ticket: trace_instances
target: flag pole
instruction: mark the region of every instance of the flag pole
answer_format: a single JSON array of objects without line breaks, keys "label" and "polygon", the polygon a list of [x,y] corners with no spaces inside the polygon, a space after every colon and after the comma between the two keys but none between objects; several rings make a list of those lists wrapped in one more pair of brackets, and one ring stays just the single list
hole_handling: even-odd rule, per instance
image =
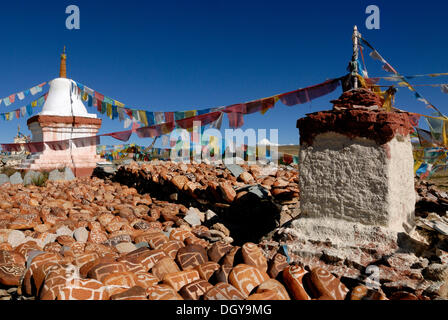
[{"label": "flag pole", "polygon": [[358,31],[357,27],[355,24],[353,31],[352,39],[353,43],[353,47],[352,66],[352,75],[354,76],[354,80],[353,85],[354,83],[354,89],[358,89],[358,79],[356,75],[359,74],[358,65],[357,60],[358,62],[358,57],[359,45],[358,41],[361,35]]}]

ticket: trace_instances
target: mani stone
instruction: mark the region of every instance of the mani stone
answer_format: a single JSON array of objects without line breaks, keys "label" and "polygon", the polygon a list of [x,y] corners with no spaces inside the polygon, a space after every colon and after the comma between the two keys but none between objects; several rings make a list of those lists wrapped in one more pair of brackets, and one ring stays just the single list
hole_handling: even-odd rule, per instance
[{"label": "mani stone", "polygon": [[72,170],[70,168],[66,167],[64,170],[63,176],[64,174],[64,180],[66,181],[70,181],[75,179],[75,177]]},{"label": "mani stone", "polygon": [[196,266],[195,269],[196,270],[198,271],[201,278],[207,281],[211,278],[211,277],[220,267],[220,265],[215,262],[211,261],[210,261],[203,264]]},{"label": "mani stone", "polygon": [[269,279],[269,277],[266,273],[255,267],[248,265],[244,264],[240,264],[233,268],[229,276],[229,282],[242,293],[247,297],[249,296],[252,290],[265,281]]},{"label": "mani stone", "polygon": [[309,300],[311,299],[309,295],[306,291],[304,287],[303,281],[303,277],[308,273],[305,269],[297,265],[292,265],[283,270],[283,280],[289,290],[292,297],[296,300]]},{"label": "mani stone", "polygon": [[201,225],[201,220],[199,216],[195,211],[191,210],[189,210],[183,219],[189,224],[193,227],[196,226]]},{"label": "mani stone", "polygon": [[14,248],[25,242],[25,235],[22,231],[16,230],[11,230],[11,231],[8,235],[8,243]]},{"label": "mani stone", "polygon": [[290,297],[285,287],[278,281],[274,279],[270,279],[266,281],[259,285],[256,292],[258,293],[262,293],[266,291],[273,291],[275,292],[278,299],[279,300],[290,300]]},{"label": "mani stone", "polygon": [[167,256],[166,256],[158,260],[152,268],[152,274],[159,279],[162,279],[168,274],[179,272],[180,270],[178,266],[175,262],[174,260]]},{"label": "mani stone", "polygon": [[21,175],[19,172],[17,172],[12,175],[11,175],[10,179],[10,183],[13,184],[22,184],[23,182]]},{"label": "mani stone", "polygon": [[282,272],[283,272],[283,270],[289,266],[287,259],[283,254],[277,253],[273,258],[270,263],[268,271],[269,276],[274,279],[277,278],[278,274]]},{"label": "mani stone", "polygon": [[207,254],[206,250],[200,245],[191,244],[179,249],[176,257],[176,261],[183,270],[187,270],[192,269],[196,266],[203,264],[208,261]]},{"label": "mani stone", "polygon": [[146,295],[146,290],[143,288],[139,286],[135,286],[121,293],[110,296],[110,300],[147,300]]},{"label": "mani stone", "polygon": [[107,300],[108,298],[106,289],[101,282],[97,281],[93,279],[74,279],[68,282],[67,282],[66,286],[61,287],[58,294],[58,300]]},{"label": "mani stone", "polygon": [[73,235],[76,240],[76,241],[81,242],[87,242],[89,235],[89,234],[88,230],[84,227],[80,227],[80,228],[75,229]]},{"label": "mani stone", "polygon": [[160,285],[156,285],[148,288],[146,291],[149,300],[183,300],[183,298],[178,294],[176,290],[171,287],[170,285],[162,284]]},{"label": "mani stone", "polygon": [[231,285],[226,283],[218,283],[204,295],[204,300],[244,300],[245,298],[244,296],[238,289]]},{"label": "mani stone", "polygon": [[202,279],[200,279],[184,286],[179,292],[182,297],[186,300],[198,300],[202,296],[208,291],[213,288],[213,285],[212,285],[208,282]]},{"label": "mani stone", "polygon": [[[362,106],[363,101],[373,101],[370,95],[376,94],[364,89],[346,91],[339,100],[346,101],[347,107],[313,113],[297,121],[297,127],[300,132],[300,150],[299,154],[300,170],[299,180],[301,217],[293,222],[291,227],[298,232],[298,238],[304,238],[310,241],[329,241],[345,244],[349,242],[371,242],[381,236],[376,232],[381,232],[386,235],[386,239],[396,238],[397,233],[407,231],[414,218],[416,197],[414,187],[414,162],[410,135],[412,128],[409,114],[405,112],[386,112],[380,107],[376,110],[353,106]],[[351,103],[349,99],[343,99],[349,95],[365,96],[369,98]]]},{"label": "mani stone", "polygon": [[136,250],[137,248],[135,245],[130,242],[123,242],[118,244],[114,247],[118,250],[119,253],[128,253]]},{"label": "mani stone", "polygon": [[215,262],[219,262],[223,256],[225,256],[228,252],[232,250],[233,246],[223,241],[218,241],[213,244],[210,249],[208,249],[207,253],[210,260]]},{"label": "mani stone", "polygon": [[32,170],[25,173],[27,174],[24,175],[23,184],[25,185],[29,185],[33,183],[33,180],[37,180],[41,174],[39,172],[33,171]]},{"label": "mani stone", "polygon": [[48,181],[59,181],[64,180],[64,173],[60,172],[58,171],[60,170],[55,169],[49,173]]},{"label": "mani stone", "polygon": [[309,287],[312,292],[314,297],[320,300],[344,300],[349,290],[335,277],[331,273],[326,270],[322,268],[318,267],[319,268],[314,268],[311,272]]},{"label": "mani stone", "polygon": [[263,253],[263,252],[256,244],[248,242],[243,245],[241,250],[242,252],[243,259],[245,264],[254,266],[258,268],[262,271],[266,272],[267,270],[268,265],[267,264],[267,260]]},{"label": "mani stone", "polygon": [[0,185],[2,185],[6,183],[9,183],[10,182],[10,178],[5,174],[0,174]]},{"label": "mani stone", "polygon": [[163,250],[170,258],[175,259],[176,256],[179,249],[185,246],[183,242],[182,241],[174,240],[169,240],[169,241],[163,244],[160,248],[160,250]]},{"label": "mani stone", "polygon": [[200,280],[200,277],[198,271],[194,270],[186,270],[188,271],[183,271],[172,273],[165,275],[163,279],[163,283],[171,286],[175,291],[179,291],[182,287],[195,281]]}]

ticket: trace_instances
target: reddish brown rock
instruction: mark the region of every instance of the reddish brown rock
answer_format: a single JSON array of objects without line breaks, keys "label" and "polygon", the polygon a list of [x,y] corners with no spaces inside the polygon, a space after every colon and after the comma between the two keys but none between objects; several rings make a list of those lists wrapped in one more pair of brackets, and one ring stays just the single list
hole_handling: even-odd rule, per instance
[{"label": "reddish brown rock", "polygon": [[165,275],[163,279],[163,283],[171,286],[175,291],[179,291],[182,287],[195,281],[200,279],[199,274],[196,270],[186,270],[188,271],[183,271],[172,273]]},{"label": "reddish brown rock", "polygon": [[183,300],[183,299],[171,286],[163,284],[159,285],[157,285],[150,287],[146,290],[147,295],[149,300]]},{"label": "reddish brown rock", "polygon": [[167,256],[164,251],[160,250],[150,250],[144,247],[136,250],[126,255],[122,258],[118,259],[118,261],[126,260],[137,264],[141,264],[145,269],[147,271],[151,270],[156,263],[161,259]]},{"label": "reddish brown rock", "polygon": [[34,279],[33,278],[37,272],[39,268],[41,268],[44,264],[49,263],[57,263],[62,261],[63,259],[61,255],[53,253],[43,253],[34,257],[30,265],[25,274],[22,285],[24,286],[24,290],[26,294],[31,295],[34,293],[33,286]]},{"label": "reddish brown rock", "polygon": [[65,235],[61,235],[56,238],[56,242],[60,244],[62,246],[68,246],[72,245],[75,241],[76,240],[72,237]]},{"label": "reddish brown rock", "polygon": [[136,243],[143,242],[147,242],[153,250],[154,249],[160,249],[163,244],[168,243],[169,239],[166,235],[161,232],[153,232],[147,233],[137,237],[135,238]]},{"label": "reddish brown rock", "polygon": [[98,259],[99,257],[99,255],[97,253],[93,252],[91,253],[86,253],[76,256],[75,260],[72,262],[79,268],[81,268],[86,264],[90,262],[92,262]]},{"label": "reddish brown rock", "polygon": [[[300,145],[313,145],[314,137],[319,134],[327,132],[336,132],[351,137],[359,137],[373,140],[379,145],[384,145],[389,141],[397,134],[407,135],[411,132],[412,126],[408,114],[404,113],[377,111],[370,111],[350,108],[350,109],[335,111],[334,110],[318,112],[310,114],[305,117],[298,120],[297,125],[300,131]],[[375,126],[375,130],[370,129]]]},{"label": "reddish brown rock", "polygon": [[287,268],[289,265],[285,256],[281,254],[277,253],[273,258],[270,263],[269,266],[268,273],[270,277],[276,279],[279,274],[283,272],[283,270]]},{"label": "reddish brown rock", "polygon": [[101,282],[105,285],[110,286],[118,286],[130,288],[135,286],[137,282],[137,280],[135,274],[127,271],[128,272],[116,272],[106,275],[103,277]]},{"label": "reddish brown rock", "polygon": [[245,243],[242,247],[241,251],[242,251],[243,260],[245,264],[254,266],[261,270],[261,271],[266,272],[267,270],[267,260],[263,253],[263,252],[256,244],[252,243]]},{"label": "reddish brown rock", "polygon": [[233,246],[224,241],[218,241],[213,244],[207,252],[208,256],[211,261],[218,262],[229,252],[232,250]]},{"label": "reddish brown rock", "polygon": [[28,254],[32,251],[39,251],[43,249],[34,241],[29,241],[17,246],[14,250],[14,252],[20,253],[26,260],[28,258]]},{"label": "reddish brown rock", "polygon": [[57,300],[106,300],[110,297],[108,297],[106,289],[101,282],[91,279],[75,279],[68,282],[67,285],[60,288],[57,296]]},{"label": "reddish brown rock", "polygon": [[19,286],[26,270],[24,266],[22,265],[10,263],[11,264],[0,264],[0,284],[4,285],[5,286]]},{"label": "reddish brown rock", "polygon": [[60,253],[62,248],[62,247],[59,243],[55,242],[53,242],[46,245],[43,250],[47,252],[56,253]]},{"label": "reddish brown rock", "polygon": [[74,242],[69,246],[73,252],[75,256],[82,255],[80,254],[84,254],[86,245],[86,243],[80,242]]},{"label": "reddish brown rock", "polygon": [[311,271],[310,284],[310,289],[314,297],[320,300],[344,300],[349,290],[340,282],[340,280],[335,277],[329,272],[322,268],[315,268]]},{"label": "reddish brown rock", "polygon": [[255,182],[253,176],[249,173],[245,171],[246,172],[241,173],[238,179],[246,184],[253,184]]},{"label": "reddish brown rock", "polygon": [[89,278],[97,280],[101,282],[110,274],[113,273],[122,273],[126,271],[125,267],[122,263],[118,262],[112,262],[108,263],[101,263],[96,265],[92,268],[89,271],[87,275]]},{"label": "reddish brown rock", "polygon": [[213,288],[213,284],[212,286],[208,281],[201,279],[196,281],[195,281],[182,287],[179,293],[185,300],[198,300],[208,291]]},{"label": "reddish brown rock", "polygon": [[352,289],[350,293],[350,300],[388,300],[385,295],[377,291],[370,289],[363,285],[359,285]]},{"label": "reddish brown rock", "polygon": [[183,270],[187,270],[192,269],[196,266],[203,264],[208,261],[207,254],[206,250],[202,246],[196,245],[188,245],[180,249],[179,249],[176,257],[176,261]]},{"label": "reddish brown rock", "polygon": [[62,262],[55,262],[49,261],[42,264],[35,270],[33,274],[32,281],[36,290],[36,295],[38,296],[40,295],[40,291],[48,274],[53,271],[64,270],[66,277],[73,277],[77,276],[77,270],[75,266],[71,265],[67,265]]},{"label": "reddish brown rock", "polygon": [[137,273],[135,274],[136,280],[136,284],[141,287],[145,289],[146,289],[155,285],[158,284],[159,280],[157,277],[150,273]]},{"label": "reddish brown rock", "polygon": [[226,254],[222,260],[222,264],[225,265],[233,267],[237,262],[235,262],[235,259],[241,248],[239,246],[235,246]]},{"label": "reddish brown rock", "polygon": [[225,265],[223,265],[219,267],[219,268],[213,275],[212,280],[213,278],[213,283],[217,283],[221,282],[224,283],[229,283],[229,275],[233,268],[233,266]]},{"label": "reddish brown rock", "polygon": [[119,244],[125,242],[132,242],[132,237],[125,231],[118,231],[110,234],[108,239],[103,243],[104,245],[112,247],[116,247]]},{"label": "reddish brown rock", "polygon": [[245,296],[237,289],[233,286],[229,284],[225,283],[218,283],[211,289],[204,294],[204,300],[244,300]]},{"label": "reddish brown rock", "polygon": [[84,250],[85,253],[90,253],[94,252],[98,254],[101,257],[118,257],[118,255],[117,251],[114,247],[108,246],[101,244],[91,243],[87,243]]},{"label": "reddish brown rock", "polygon": [[87,277],[90,270],[97,265],[104,263],[113,263],[117,262],[112,258],[108,258],[100,257],[94,260],[90,260],[90,261],[85,263],[82,267],[79,268],[80,275],[84,278]]},{"label": "reddish brown rock", "polygon": [[26,261],[23,255],[17,252],[11,251],[0,250],[0,265],[3,264],[15,264],[25,266]]},{"label": "reddish brown rock", "polygon": [[160,248],[160,250],[163,250],[170,258],[175,259],[178,251],[181,248],[185,246],[184,243],[178,240],[169,240],[169,241],[163,244]]},{"label": "reddish brown rock", "polygon": [[201,278],[202,279],[208,281],[213,274],[220,268],[220,265],[215,262],[211,261],[210,261],[203,264],[197,266],[193,269],[197,270]]},{"label": "reddish brown rock", "polygon": [[110,300],[148,300],[147,298],[147,294],[145,289],[139,286],[135,286],[121,293],[110,296]]},{"label": "reddish brown rock", "polygon": [[163,279],[167,274],[179,272],[180,270],[178,266],[175,262],[174,260],[169,257],[163,257],[154,265],[152,269],[152,273],[159,279]]},{"label": "reddish brown rock", "polygon": [[293,299],[298,300],[309,300],[311,299],[304,287],[303,278],[308,272],[300,266],[296,265],[292,265],[283,270],[283,274],[282,272],[284,283],[286,284],[287,288]]},{"label": "reddish brown rock", "polygon": [[267,291],[271,291],[275,293],[276,297],[275,301],[276,300],[290,300],[290,297],[285,287],[278,281],[274,279],[269,279],[258,286],[256,293],[262,293]]},{"label": "reddish brown rock", "polygon": [[128,272],[137,273],[143,273],[147,272],[146,268],[141,264],[139,263],[135,263],[125,260],[120,260],[121,264],[122,262]]},{"label": "reddish brown rock", "polygon": [[184,185],[190,180],[185,176],[181,175],[177,175],[171,179],[171,183],[179,190],[183,190]]},{"label": "reddish brown rock", "polygon": [[[3,242],[4,243],[0,243],[0,251],[12,251],[14,249],[9,243]],[[1,229],[1,224],[0,227]]]},{"label": "reddish brown rock", "polygon": [[186,245],[198,245],[206,249],[209,247],[209,242],[203,239],[201,239],[195,236],[191,236],[193,237],[187,237],[184,242],[185,242]]},{"label": "reddish brown rock", "polygon": [[89,234],[88,241],[93,243],[100,244],[106,242],[108,239],[107,234],[103,231],[99,229],[92,229]]},{"label": "reddish brown rock", "polygon": [[190,231],[185,230],[178,228],[176,228],[172,230],[169,237],[170,240],[177,240],[183,242],[184,242],[186,238],[194,236],[192,232]]},{"label": "reddish brown rock", "polygon": [[236,196],[236,193],[231,184],[227,182],[224,182],[219,185],[219,189],[221,192],[222,197],[226,202],[231,203],[233,202]]},{"label": "reddish brown rock", "polygon": [[45,280],[44,284],[40,292],[40,300],[56,300],[60,289],[66,285],[70,281],[67,277],[67,271],[63,268],[55,268],[48,271]]},{"label": "reddish brown rock", "polygon": [[265,281],[269,279],[269,277],[266,273],[255,267],[249,265],[243,264],[239,264],[233,268],[229,276],[229,282],[243,294],[248,297],[252,290]]},{"label": "reddish brown rock", "polygon": [[277,292],[272,290],[265,290],[267,291],[259,292],[255,293],[249,296],[246,300],[255,300],[259,301],[270,300],[282,300],[277,296]]}]

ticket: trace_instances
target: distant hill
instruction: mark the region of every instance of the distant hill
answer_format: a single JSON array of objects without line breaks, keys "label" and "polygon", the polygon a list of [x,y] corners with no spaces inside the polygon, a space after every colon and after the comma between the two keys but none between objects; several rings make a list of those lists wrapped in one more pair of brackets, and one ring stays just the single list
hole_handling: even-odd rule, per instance
[{"label": "distant hill", "polygon": [[279,152],[296,156],[298,156],[299,152],[300,145],[283,145],[279,146],[278,147],[278,152]]}]

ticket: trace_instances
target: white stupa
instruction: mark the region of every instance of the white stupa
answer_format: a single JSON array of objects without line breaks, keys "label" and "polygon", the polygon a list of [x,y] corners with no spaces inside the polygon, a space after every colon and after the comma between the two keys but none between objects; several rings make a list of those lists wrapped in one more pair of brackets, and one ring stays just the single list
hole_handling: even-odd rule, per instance
[{"label": "white stupa", "polygon": [[78,92],[76,84],[73,80],[65,78],[58,78],[49,82],[50,88],[47,98],[42,110],[38,115],[61,116],[75,116],[93,118],[97,118],[97,114],[89,114],[81,99],[81,96]]},{"label": "white stupa", "polygon": [[65,47],[64,52],[61,56],[60,72],[59,77],[49,82],[50,88],[42,111],[37,115],[28,119],[27,123],[32,135],[33,148],[37,151],[20,165],[20,169],[43,170],[52,170],[58,168],[70,167],[76,176],[90,176],[96,165],[101,159],[96,153],[96,136],[101,126],[102,119],[97,119],[97,115],[88,113],[82,101],[75,82],[67,77]]}]

